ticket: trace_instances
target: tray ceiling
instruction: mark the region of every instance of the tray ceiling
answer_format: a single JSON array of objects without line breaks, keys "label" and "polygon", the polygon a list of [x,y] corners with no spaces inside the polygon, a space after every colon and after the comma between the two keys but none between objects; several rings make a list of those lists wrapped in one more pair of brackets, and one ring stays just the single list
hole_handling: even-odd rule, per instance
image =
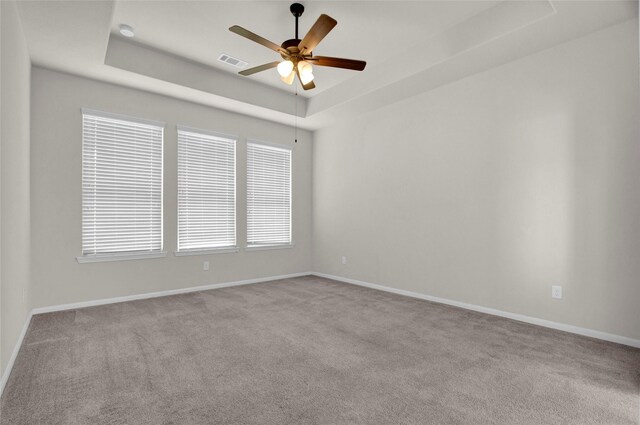
[{"label": "tray ceiling", "polygon": [[[278,59],[276,53],[227,31],[232,24],[240,25],[277,43],[293,37],[294,21],[288,9],[290,2],[270,1],[54,1],[19,2],[19,9],[29,49],[34,65],[145,90],[292,125],[294,113],[299,115],[298,123],[302,128],[314,129],[403,99],[475,73],[488,69],[637,16],[637,1],[323,1],[303,2],[306,10],[300,21],[300,33],[304,34],[322,12],[334,17],[339,23],[317,49],[316,54],[367,60],[368,64],[364,73],[316,67],[316,90],[304,92],[282,84],[274,70],[248,77],[237,76],[237,69],[216,61],[221,52],[247,61],[250,67]],[[129,24],[137,30],[133,42],[116,34],[119,24]]]}]

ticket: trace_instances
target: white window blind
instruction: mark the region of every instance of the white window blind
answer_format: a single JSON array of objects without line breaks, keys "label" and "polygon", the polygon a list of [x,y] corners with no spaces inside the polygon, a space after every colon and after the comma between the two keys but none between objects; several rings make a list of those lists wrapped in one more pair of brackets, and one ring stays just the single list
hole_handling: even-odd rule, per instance
[{"label": "white window blind", "polygon": [[178,251],[218,249],[236,247],[235,175],[235,153],[236,139],[198,131],[191,131],[183,127],[178,127]]},{"label": "white window blind", "polygon": [[83,256],[130,253],[135,254],[160,252],[162,248],[162,198],[163,124],[94,111],[83,110],[82,194],[83,198],[82,247]]},{"label": "white window blind", "polygon": [[262,144],[249,142],[247,146],[247,243],[249,247],[257,247],[275,245],[291,244],[291,150]]}]

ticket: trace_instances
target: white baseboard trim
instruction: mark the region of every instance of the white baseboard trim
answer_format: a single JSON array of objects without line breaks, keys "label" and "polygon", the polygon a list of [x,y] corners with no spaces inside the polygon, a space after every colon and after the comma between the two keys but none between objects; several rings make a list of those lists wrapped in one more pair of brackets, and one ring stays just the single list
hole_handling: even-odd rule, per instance
[{"label": "white baseboard trim", "polygon": [[25,337],[32,318],[32,312],[30,312],[27,317],[24,324],[21,332],[17,340],[10,358],[4,372],[0,374],[0,398],[2,395],[5,387],[7,383],[14,364]]},{"label": "white baseboard trim", "polygon": [[633,347],[640,348],[640,340],[590,329],[575,326],[551,321],[547,320],[476,305],[443,298],[428,295],[411,291],[399,289],[349,278],[317,272],[313,272],[312,275],[351,284],[401,295],[448,305],[506,318],[527,323],[571,333],[616,343]]},{"label": "white baseboard trim", "polygon": [[82,308],[145,299],[202,291],[264,282],[298,277],[311,275],[311,272],[298,273],[237,281],[213,284],[154,292],[126,296],[103,299],[80,302],[53,306],[41,307],[33,309],[32,314],[38,314],[55,312]]},{"label": "white baseboard trim", "polygon": [[29,313],[6,368],[0,377],[0,397],[1,397],[12,370],[19,351],[22,346],[25,337],[33,315],[47,313],[55,312],[109,304],[174,295],[228,287],[245,285],[284,279],[311,275],[311,272],[303,272],[284,275],[213,284],[204,285],[195,287],[183,288],[126,296],[60,305],[35,308]]}]

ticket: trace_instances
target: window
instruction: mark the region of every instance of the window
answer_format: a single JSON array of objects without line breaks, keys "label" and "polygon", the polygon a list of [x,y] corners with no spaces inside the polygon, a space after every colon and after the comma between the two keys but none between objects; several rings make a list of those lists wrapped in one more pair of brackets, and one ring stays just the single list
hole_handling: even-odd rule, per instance
[{"label": "window", "polygon": [[291,234],[291,150],[287,148],[275,147],[258,143],[248,142],[247,147],[247,243],[249,248],[254,248],[285,245],[290,245],[292,241]]},{"label": "window", "polygon": [[91,256],[106,259],[135,258],[142,256],[158,256],[162,250],[162,200],[163,124],[154,122],[83,109],[82,196],[82,255],[77,261],[91,261]]},{"label": "window", "polygon": [[233,137],[179,127],[178,132],[178,253],[187,253],[191,251],[221,250],[228,249],[236,250],[235,169],[235,151],[236,141]]}]

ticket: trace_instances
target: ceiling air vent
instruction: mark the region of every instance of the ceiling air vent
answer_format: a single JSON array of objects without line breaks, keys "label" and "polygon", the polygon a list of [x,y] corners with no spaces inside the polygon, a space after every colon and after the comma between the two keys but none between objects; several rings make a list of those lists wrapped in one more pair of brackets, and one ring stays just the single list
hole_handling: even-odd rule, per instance
[{"label": "ceiling air vent", "polygon": [[238,68],[245,68],[248,64],[248,63],[237,58],[228,55],[223,53],[218,58],[218,60],[225,63],[235,67]]}]

